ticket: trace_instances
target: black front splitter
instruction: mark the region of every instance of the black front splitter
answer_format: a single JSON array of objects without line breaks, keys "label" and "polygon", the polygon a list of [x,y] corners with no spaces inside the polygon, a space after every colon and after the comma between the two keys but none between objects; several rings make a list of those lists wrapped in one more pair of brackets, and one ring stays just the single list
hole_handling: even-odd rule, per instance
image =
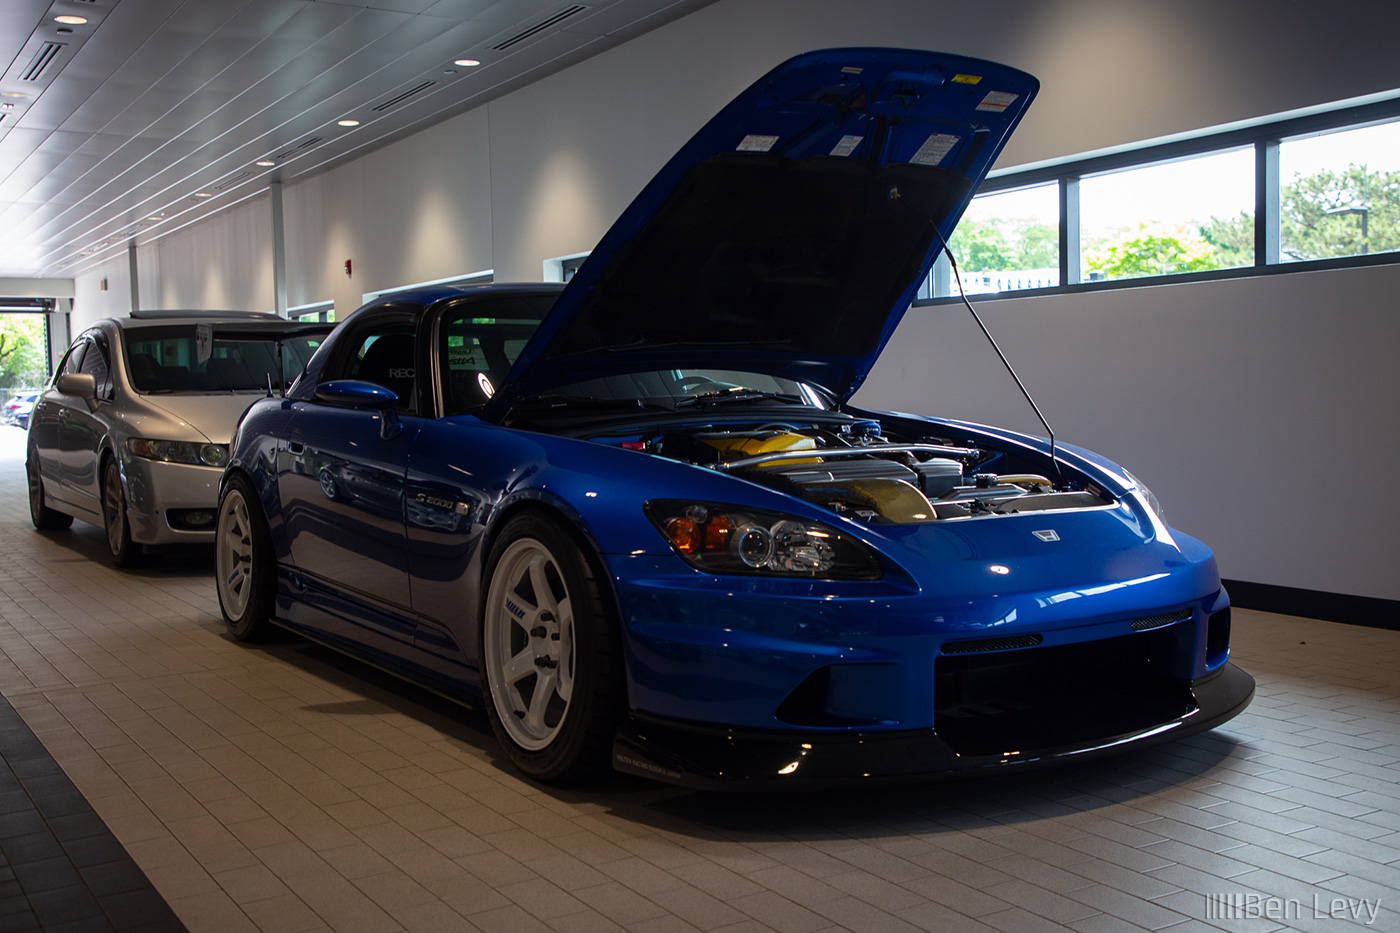
[{"label": "black front splitter", "polygon": [[1222,669],[1191,684],[1196,707],[1180,717],[1130,733],[1032,750],[1016,750],[994,755],[961,755],[931,729],[853,733],[746,731],[632,715],[616,732],[612,764],[618,771],[688,787],[739,791],[830,787],[879,782],[908,782],[948,778],[996,768],[1024,768],[1100,757],[1179,738],[1217,727],[1242,711],[1254,697],[1255,680],[1249,674],[1228,663]]}]

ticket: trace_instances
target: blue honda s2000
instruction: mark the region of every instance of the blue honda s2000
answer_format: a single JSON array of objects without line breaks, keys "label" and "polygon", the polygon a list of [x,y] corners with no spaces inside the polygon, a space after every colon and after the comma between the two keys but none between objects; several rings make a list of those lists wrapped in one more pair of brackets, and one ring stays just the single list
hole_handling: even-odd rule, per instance
[{"label": "blue honda s2000", "polygon": [[609,767],[687,785],[729,786],[922,776],[1083,756],[1205,730],[1240,712],[1253,694],[1253,679],[1229,663],[1230,612],[1210,550],[1164,525],[1149,492],[1121,468],[1088,452],[976,424],[858,410],[848,404],[1038,85],[1029,75],[986,62],[926,52],[852,49],[803,54],[768,74],[706,125],[637,197],[567,286],[439,288],[394,295],[356,311],[323,344],[286,397],[258,401],[243,419],[222,486],[217,535],[218,598],[234,636],[251,640],[274,622],[467,703],[483,704],[506,753],[528,776],[569,779]]}]

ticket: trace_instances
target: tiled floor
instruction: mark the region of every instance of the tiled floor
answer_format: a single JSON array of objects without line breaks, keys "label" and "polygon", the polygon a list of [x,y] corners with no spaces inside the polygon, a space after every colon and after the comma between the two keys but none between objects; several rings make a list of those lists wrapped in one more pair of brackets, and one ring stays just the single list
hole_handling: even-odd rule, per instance
[{"label": "tiled floor", "polygon": [[1400,931],[1400,633],[1243,611],[1235,614],[1235,658],[1259,680],[1259,696],[1247,713],[1213,733],[1106,762],[1037,773],[862,793],[745,797],[704,794],[624,780],[581,790],[556,791],[521,780],[501,759],[484,719],[299,641],[250,650],[226,636],[216,608],[208,554],[186,554],[133,574],[108,567],[96,528],[39,535],[29,526],[16,429],[0,432],[0,690],[191,931],[522,931],[839,930],[1038,931],[1361,929]]}]

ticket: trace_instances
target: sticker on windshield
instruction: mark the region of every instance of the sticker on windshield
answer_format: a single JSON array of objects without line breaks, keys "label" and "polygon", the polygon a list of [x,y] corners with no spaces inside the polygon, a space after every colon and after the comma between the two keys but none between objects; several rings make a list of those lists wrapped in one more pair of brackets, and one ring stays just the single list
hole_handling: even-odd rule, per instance
[{"label": "sticker on windshield", "polygon": [[964,74],[956,74],[952,79],[953,83],[975,85],[981,81],[981,76]]},{"label": "sticker on windshield", "polygon": [[205,363],[212,357],[213,331],[212,323],[196,323],[195,334],[196,362],[200,365]]},{"label": "sticker on windshield", "polygon": [[911,158],[910,162],[914,164],[937,166],[954,146],[960,141],[960,137],[952,134],[932,134]]},{"label": "sticker on windshield", "polygon": [[1020,96],[1014,93],[992,91],[988,93],[983,100],[975,109],[981,111],[1004,112],[1007,107]]},{"label": "sticker on windshield", "polygon": [[829,155],[836,156],[845,157],[850,155],[865,137],[858,135],[844,135],[831,151]]},{"label": "sticker on windshield", "polygon": [[751,135],[744,136],[735,151],[750,151],[767,152],[775,145],[779,137],[767,135]]}]

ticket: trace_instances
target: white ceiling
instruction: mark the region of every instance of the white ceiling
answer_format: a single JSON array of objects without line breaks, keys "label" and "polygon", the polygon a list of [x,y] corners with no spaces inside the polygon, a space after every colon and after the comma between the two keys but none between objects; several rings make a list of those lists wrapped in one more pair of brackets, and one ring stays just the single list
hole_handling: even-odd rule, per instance
[{"label": "white ceiling", "polygon": [[[129,242],[145,243],[266,191],[269,181],[291,182],[480,104],[704,6],[710,0],[100,0],[0,0],[0,94],[0,183],[0,277],[69,278],[126,250]],[[63,26],[56,15],[85,16],[87,24]],[[463,58],[480,60],[479,67],[455,66]],[[342,118],[361,121],[351,129],[337,125]]]}]

